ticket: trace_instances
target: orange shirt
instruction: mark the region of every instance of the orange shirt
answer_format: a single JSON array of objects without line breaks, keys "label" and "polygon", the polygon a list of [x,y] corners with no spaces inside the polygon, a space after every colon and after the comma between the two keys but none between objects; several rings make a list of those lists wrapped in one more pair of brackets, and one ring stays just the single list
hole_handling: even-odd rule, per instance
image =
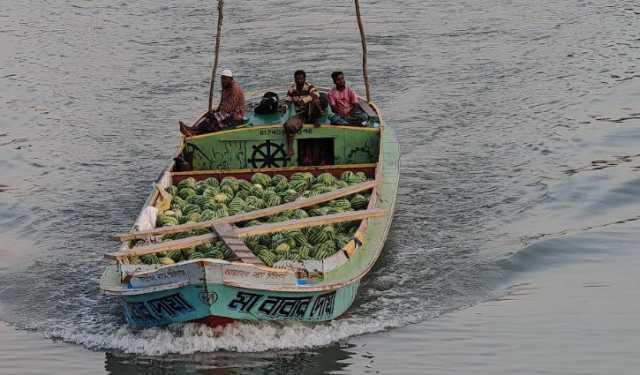
[{"label": "orange shirt", "polygon": [[245,104],[245,100],[244,95],[240,87],[236,81],[232,81],[231,86],[227,89],[223,89],[221,95],[221,100],[218,109],[219,112],[232,114],[235,121],[242,121],[244,117]]}]

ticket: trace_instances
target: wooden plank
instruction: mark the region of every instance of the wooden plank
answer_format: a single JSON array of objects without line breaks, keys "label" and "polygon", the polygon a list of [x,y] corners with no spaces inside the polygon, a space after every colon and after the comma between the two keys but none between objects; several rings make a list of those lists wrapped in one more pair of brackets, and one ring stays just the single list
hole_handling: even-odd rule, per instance
[{"label": "wooden plank", "polygon": [[151,254],[159,252],[186,248],[203,244],[208,243],[218,238],[217,234],[212,233],[189,237],[181,239],[162,242],[148,245],[139,246],[132,248],[132,249],[104,255],[106,259],[117,259],[122,257],[137,256]]},{"label": "wooden plank", "polygon": [[267,174],[272,176],[276,174],[281,174],[290,177],[293,173],[300,172],[309,172],[315,175],[326,172],[335,172],[349,170],[356,172],[361,171],[365,172],[372,177],[374,173],[377,163],[365,163],[361,164],[353,164],[314,166],[280,167],[272,168],[256,168],[234,169],[208,170],[177,172],[172,172],[173,182],[176,183],[183,179],[188,177],[204,178],[213,176],[220,177],[231,176],[241,178],[251,177],[253,174],[258,172]]},{"label": "wooden plank", "polygon": [[244,244],[244,241],[239,238],[237,233],[232,226],[226,223],[218,224],[213,227],[223,241],[227,244],[234,254],[234,256],[244,263],[259,265],[263,265],[264,263],[254,255],[252,251]]},{"label": "wooden plank", "polygon": [[286,231],[308,227],[323,225],[341,222],[345,222],[385,216],[387,213],[387,209],[370,209],[327,215],[312,217],[301,219],[255,226],[237,229],[236,231],[240,237],[265,234]]},{"label": "wooden plank", "polygon": [[[388,210],[382,209],[369,209],[367,210],[355,211],[300,219],[236,229],[234,232],[240,237],[280,232],[307,227],[323,225],[341,222],[352,221],[385,216]],[[177,240],[173,240],[154,244],[135,247],[129,250],[104,255],[108,259],[118,259],[124,257],[145,255],[160,252],[186,248],[210,242],[218,238],[217,234],[211,233]],[[232,237],[228,233],[227,238]]]},{"label": "wooden plank", "polygon": [[220,224],[229,224],[256,219],[261,217],[273,215],[283,211],[312,206],[366,190],[371,189],[376,186],[376,180],[371,180],[331,192],[319,195],[315,197],[305,199],[301,199],[281,205],[245,213],[230,216],[223,218],[197,223],[186,224],[159,228],[143,231],[134,232],[116,235],[115,239],[122,241],[126,241],[134,239],[143,239],[151,236],[169,234],[207,228]]}]

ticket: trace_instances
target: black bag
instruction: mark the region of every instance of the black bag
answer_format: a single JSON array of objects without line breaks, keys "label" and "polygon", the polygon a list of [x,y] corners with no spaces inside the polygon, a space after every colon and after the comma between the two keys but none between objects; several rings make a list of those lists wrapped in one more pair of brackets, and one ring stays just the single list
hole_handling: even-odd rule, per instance
[{"label": "black bag", "polygon": [[259,115],[266,115],[278,113],[279,109],[278,108],[279,103],[279,99],[277,94],[273,92],[266,92],[263,96],[258,106],[254,110],[255,113]]}]

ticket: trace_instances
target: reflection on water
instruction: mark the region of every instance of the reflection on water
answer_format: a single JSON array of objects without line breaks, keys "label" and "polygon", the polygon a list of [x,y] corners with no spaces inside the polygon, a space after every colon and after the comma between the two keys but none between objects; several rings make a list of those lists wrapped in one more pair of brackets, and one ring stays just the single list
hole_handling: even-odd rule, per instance
[{"label": "reflection on water", "polygon": [[[380,1],[363,3],[370,43],[370,71],[374,97],[399,136],[403,156],[397,212],[385,253],[363,285],[354,307],[340,321],[313,326],[239,324],[216,336],[194,326],[133,332],[125,327],[118,301],[99,292],[98,279],[104,266],[102,254],[116,248],[108,235],[128,229],[158,172],[171,157],[178,139],[177,120],[193,120],[206,107],[213,27],[212,4],[202,0],[93,3],[55,0],[3,3],[0,26],[0,234],[0,320],[11,325],[0,332],[0,364],[13,355],[12,371],[81,373],[78,362],[93,370],[106,352],[106,373],[203,373],[298,373],[300,365],[307,373],[424,372],[508,372],[520,370],[530,350],[546,360],[548,372],[587,373],[589,351],[568,348],[577,341],[595,343],[598,334],[623,345],[630,336],[607,324],[595,336],[583,327],[610,314],[633,334],[638,323],[622,310],[637,311],[627,290],[616,285],[636,285],[630,266],[638,257],[624,251],[625,244],[638,240],[632,230],[616,238],[617,231],[637,225],[639,119],[637,5],[629,1],[556,2],[436,1]],[[343,69],[354,88],[362,93],[359,47],[351,2],[337,1],[266,1],[228,3],[221,66],[233,68],[245,91],[286,84],[295,68],[306,69],[312,82],[330,86],[330,71]],[[600,367],[630,372],[637,344],[622,350],[597,352]],[[536,329],[542,320],[519,318],[530,302],[537,314],[563,329]],[[579,310],[555,310],[555,306],[587,306],[591,298],[598,311],[572,323]],[[599,271],[600,278],[584,277],[584,295],[564,283]],[[26,330],[31,330],[19,356],[7,349]],[[55,363],[39,360],[53,354],[66,359]],[[557,301],[562,290],[576,299]],[[624,256],[624,264],[602,260]],[[502,331],[488,340],[472,338]],[[504,290],[512,282],[529,284]]]}]

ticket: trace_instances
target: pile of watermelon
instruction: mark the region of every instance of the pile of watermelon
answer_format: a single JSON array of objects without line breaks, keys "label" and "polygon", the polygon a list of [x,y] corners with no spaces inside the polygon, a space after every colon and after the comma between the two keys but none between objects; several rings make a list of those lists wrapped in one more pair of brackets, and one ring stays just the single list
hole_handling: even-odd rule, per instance
[{"label": "pile of watermelon", "polygon": [[[193,178],[187,178],[166,189],[172,196],[171,208],[157,217],[157,227],[201,222],[288,203],[302,197],[308,198],[366,181],[368,177],[362,172],[346,171],[338,178],[327,172],[316,176],[308,172],[297,172],[288,179],[281,175],[270,176],[263,173],[255,173],[249,181],[232,177],[225,177],[220,181],[213,177],[198,182]],[[334,254],[353,238],[360,221],[305,228],[298,230],[244,238],[246,245],[266,264],[270,266],[281,260],[301,261],[314,259],[321,260]],[[241,227],[292,220],[343,212],[365,209],[369,201],[369,193],[360,193],[304,209],[298,209],[285,211],[275,215],[237,224]],[[186,260],[205,258],[228,259],[233,255],[231,251],[222,241],[218,242],[131,259],[132,263],[157,264],[171,264]],[[163,236],[164,240],[177,239],[211,232],[207,229]]]}]

